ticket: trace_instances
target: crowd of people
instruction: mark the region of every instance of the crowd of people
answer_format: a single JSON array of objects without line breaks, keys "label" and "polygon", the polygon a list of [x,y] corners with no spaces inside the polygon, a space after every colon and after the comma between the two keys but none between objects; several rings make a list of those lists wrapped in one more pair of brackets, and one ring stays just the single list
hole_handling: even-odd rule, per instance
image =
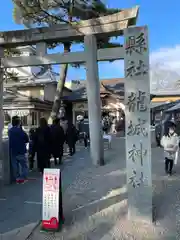
[{"label": "crowd of people", "polygon": [[[31,129],[28,135],[24,130],[20,119],[17,115],[12,118],[12,126],[8,129],[10,158],[12,171],[12,181],[19,183],[24,183],[27,179],[29,170],[32,170],[34,167],[35,156],[36,156],[38,171],[43,174],[44,168],[51,168],[51,162],[50,160],[53,156],[55,165],[62,164],[62,160],[64,151],[64,144],[67,143],[69,150],[70,157],[76,153],[76,142],[79,140],[83,140],[86,149],[90,141],[89,136],[89,125],[84,123],[84,119],[80,119],[77,123],[76,127],[71,121],[67,121],[64,117],[60,119],[58,118],[54,119],[52,125],[48,125],[46,118],[41,118],[39,126],[36,130]],[[165,162],[165,172],[171,175],[172,173],[173,165],[177,163],[177,156],[179,149],[179,138],[176,133],[176,125],[170,121],[165,124],[164,134],[159,144],[164,148]],[[104,132],[107,132],[111,125],[106,117],[102,121],[102,127]],[[27,143],[29,147],[27,152]],[[28,165],[27,157],[28,156],[29,163]]]},{"label": "crowd of people", "polygon": [[[60,119],[57,118],[53,120],[53,125],[49,126],[45,118],[41,118],[39,126],[36,130],[30,129],[29,135],[24,131],[19,117],[15,116],[12,119],[12,127],[8,130],[9,142],[9,146],[11,163],[12,171],[12,180],[18,183],[23,183],[27,180],[28,172],[34,168],[35,154],[37,161],[37,166],[40,173],[43,173],[44,168],[50,168],[50,160],[53,156],[55,165],[62,163],[62,159],[64,150],[64,144],[67,143],[69,150],[69,155],[74,155],[76,151],[76,143],[79,135],[78,131],[72,122],[68,121],[64,118]],[[29,165],[28,167],[27,154],[27,144],[29,145],[28,152]]]},{"label": "crowd of people", "polygon": [[[39,127],[36,129],[30,129],[29,134],[24,131],[20,118],[18,116],[14,116],[12,119],[11,125],[8,126],[9,146],[11,163],[12,175],[12,181],[16,181],[18,183],[23,183],[27,178],[29,171],[33,170],[34,167],[35,157],[37,161],[37,166],[40,173],[43,173],[44,168],[51,168],[51,163],[50,159],[54,158],[55,165],[61,164],[63,156],[65,142],[68,146],[70,156],[74,155],[76,151],[76,143],[78,140],[84,142],[84,147],[87,148],[90,141],[89,126],[87,119],[83,118],[77,119],[77,125],[75,126],[71,121],[67,121],[64,117],[54,119],[52,125],[48,125],[47,121],[44,117],[40,119]],[[102,120],[102,128],[105,133],[109,132],[110,128],[113,128],[115,133],[116,119],[111,119],[105,116]]]}]

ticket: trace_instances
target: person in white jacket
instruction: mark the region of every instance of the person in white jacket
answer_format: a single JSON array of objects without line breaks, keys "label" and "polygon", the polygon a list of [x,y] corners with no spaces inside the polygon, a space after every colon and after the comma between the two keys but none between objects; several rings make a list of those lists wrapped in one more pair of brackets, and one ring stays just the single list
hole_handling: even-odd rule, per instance
[{"label": "person in white jacket", "polygon": [[176,159],[176,154],[179,148],[179,139],[176,133],[175,132],[175,125],[173,122],[169,122],[168,127],[167,125],[163,136],[161,140],[161,145],[164,149],[165,165],[165,171],[167,174],[172,175],[172,171],[174,163],[175,157]]}]

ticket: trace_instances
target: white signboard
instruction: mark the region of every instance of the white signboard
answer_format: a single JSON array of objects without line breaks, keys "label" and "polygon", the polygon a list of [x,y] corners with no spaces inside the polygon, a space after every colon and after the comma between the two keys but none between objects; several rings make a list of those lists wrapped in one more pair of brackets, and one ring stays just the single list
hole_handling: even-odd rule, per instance
[{"label": "white signboard", "polygon": [[134,220],[152,221],[152,190],[151,167],[151,150],[150,117],[150,91],[149,68],[148,34],[147,27],[134,27],[132,28],[128,28],[124,30],[125,38],[125,103],[126,125],[126,157],[127,175],[128,197],[128,211],[129,219]]},{"label": "white signboard", "polygon": [[61,197],[61,185],[60,181],[61,181],[60,169],[44,169],[43,180],[43,197],[42,216],[42,227],[45,229],[58,229],[59,227],[60,221],[63,219],[59,219],[60,214],[60,207],[62,206]]},{"label": "white signboard", "polygon": [[16,109],[18,110],[11,110],[7,111],[8,115],[12,117],[15,116],[21,117],[26,116],[28,116],[30,112],[29,110],[20,110]]}]

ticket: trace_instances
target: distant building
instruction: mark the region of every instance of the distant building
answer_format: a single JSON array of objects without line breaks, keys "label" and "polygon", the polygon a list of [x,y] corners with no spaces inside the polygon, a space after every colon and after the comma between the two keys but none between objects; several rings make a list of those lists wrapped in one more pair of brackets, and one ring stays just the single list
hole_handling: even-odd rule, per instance
[{"label": "distant building", "polygon": [[[53,103],[57,85],[57,77],[59,76],[50,69],[45,66],[44,69],[41,67],[24,67],[12,70],[18,73],[18,82],[10,81],[5,82],[4,87],[4,97],[3,95],[4,102],[3,106],[4,114],[5,132],[7,131],[7,127],[11,120],[12,116],[17,115],[21,118],[24,128],[28,130],[31,127],[37,127],[39,123],[39,119],[43,116],[44,117],[49,118]],[[21,47],[20,49],[23,55],[31,55],[36,51],[30,47]],[[71,90],[65,87],[64,88],[63,95],[68,96],[71,92]]]},{"label": "distant building", "polygon": [[[108,79],[100,80],[100,87],[101,107],[102,113],[106,113],[112,116],[117,116],[115,117],[119,118],[123,115],[124,97],[124,79],[120,78],[116,78],[118,79]],[[69,96],[65,96],[64,99],[66,99],[72,102],[73,120],[74,124],[76,122],[77,116],[82,115],[86,117],[88,117],[88,105],[87,100],[86,81],[84,80],[72,80],[70,85],[72,92]]]},{"label": "distant building", "polygon": [[[114,79],[105,79],[100,80],[100,89],[101,103],[102,103],[101,107],[102,113],[105,112],[118,118],[124,117],[124,90],[125,92],[124,85],[124,78],[116,78]],[[72,102],[73,108],[72,106],[73,112],[73,121],[76,121],[77,116],[82,115],[88,116],[87,92],[86,91],[86,81],[82,80],[72,80],[67,87],[71,88],[72,92],[69,96],[65,96],[65,98]],[[162,118],[162,112],[166,110],[180,100],[180,93],[178,85],[175,90],[170,92],[166,91],[164,95],[162,91],[155,94],[155,93],[151,95],[151,123],[153,124],[161,118]]]}]

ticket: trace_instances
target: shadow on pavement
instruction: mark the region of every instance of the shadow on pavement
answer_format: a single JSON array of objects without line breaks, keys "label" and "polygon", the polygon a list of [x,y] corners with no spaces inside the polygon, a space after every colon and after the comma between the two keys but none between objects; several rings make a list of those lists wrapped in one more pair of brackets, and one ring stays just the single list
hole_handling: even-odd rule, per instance
[{"label": "shadow on pavement", "polygon": [[[175,237],[179,227],[177,222],[180,222],[180,214],[178,214],[178,211],[180,211],[180,190],[179,192],[180,186],[180,169],[179,162],[176,167],[175,165],[174,167],[174,171],[172,176],[168,176],[165,174],[164,167],[163,150],[161,149],[155,149],[153,153],[153,156],[158,155],[159,157],[160,158],[156,157],[156,163],[152,158],[153,168],[154,178],[153,183],[154,189],[153,200],[153,204],[155,208],[155,220],[156,224],[160,224],[165,228],[163,229],[167,229],[168,234],[173,233]],[[167,238],[168,239],[177,239],[175,238],[171,237]],[[164,235],[164,239],[166,239],[166,238]]]}]

